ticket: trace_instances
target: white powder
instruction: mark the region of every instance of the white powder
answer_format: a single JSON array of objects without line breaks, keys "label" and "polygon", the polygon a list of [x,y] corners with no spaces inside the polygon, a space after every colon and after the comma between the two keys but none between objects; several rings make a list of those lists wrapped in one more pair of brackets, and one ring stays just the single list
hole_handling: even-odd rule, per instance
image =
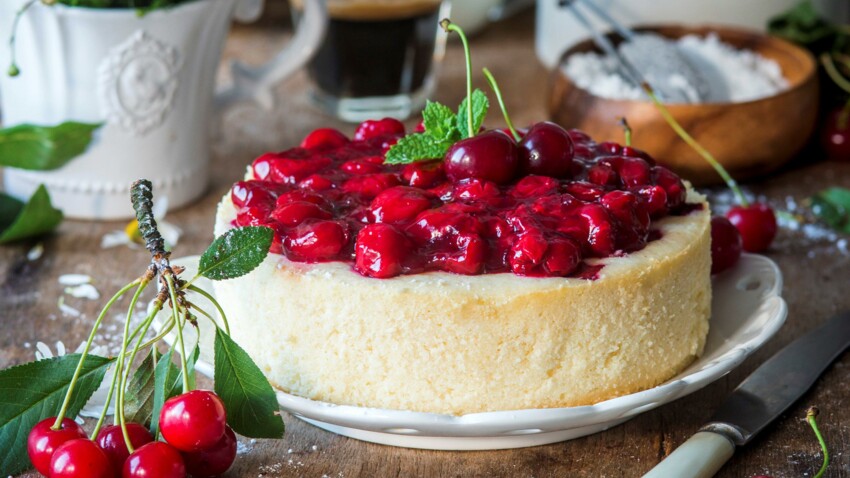
[{"label": "white powder", "polygon": [[[689,35],[672,42],[695,68],[708,85],[710,90],[705,102],[743,102],[771,96],[787,88],[788,84],[776,62],[749,50],[741,50],[721,41],[715,33],[703,37]],[[562,69],[578,86],[598,96],[613,99],[647,99],[641,89],[627,80],[618,73],[616,60],[596,53],[577,53],[569,57]],[[669,81],[688,89],[687,79],[672,72]]]}]

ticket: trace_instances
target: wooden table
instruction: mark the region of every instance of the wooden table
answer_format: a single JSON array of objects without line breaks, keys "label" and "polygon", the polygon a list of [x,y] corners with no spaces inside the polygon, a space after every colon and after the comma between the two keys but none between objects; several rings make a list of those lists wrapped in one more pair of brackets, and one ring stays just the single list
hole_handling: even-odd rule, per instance
[{"label": "wooden table", "polygon": [[[769,356],[796,337],[841,311],[850,309],[850,257],[825,244],[806,240],[798,233],[782,230],[770,257],[778,262],[785,274],[784,294],[790,309],[787,323],[772,341],[732,373],[703,390],[602,433],[564,443],[517,450],[480,452],[433,452],[380,446],[330,434],[287,415],[287,433],[283,441],[243,441],[247,452],[240,456],[228,477],[407,477],[411,476],[638,477],[679,445],[703,423],[733,387]],[[121,247],[103,250],[99,244],[104,233],[121,228],[123,223],[64,222],[57,233],[44,241],[44,255],[33,262],[25,257],[33,243],[0,248],[0,368],[33,359],[35,341],[81,343],[101,302],[69,298],[65,302],[85,313],[85,319],[63,317],[56,306],[61,290],[56,278],[61,274],[74,272],[92,275],[102,295],[115,290],[142,271],[148,260],[146,253]],[[169,220],[180,224],[185,232],[176,250],[176,256],[200,253],[211,240],[214,205],[232,182],[242,175],[245,165],[262,151],[290,147],[314,127],[330,124],[352,133],[353,125],[337,124],[313,110],[306,97],[307,79],[300,74],[279,88],[280,106],[270,113],[247,105],[229,113],[214,141],[213,179],[207,195],[196,204],[169,215]],[[837,362],[796,406],[733,459],[718,477],[745,477],[768,473],[777,478],[811,476],[820,464],[819,447],[803,419],[808,405],[818,405],[822,411],[820,423],[834,455],[828,477],[850,477],[850,355]],[[494,26],[472,41],[476,71],[488,65],[506,91],[508,107],[517,125],[543,119],[547,76],[533,53],[533,17],[528,14]],[[781,206],[787,196],[799,200],[830,184],[850,186],[850,166],[818,162],[813,158],[801,158],[796,168],[749,186]],[[225,56],[257,61],[270,55],[287,37],[286,29],[275,24],[235,30],[229,41]],[[457,105],[464,92],[464,69],[459,44],[450,46],[435,99]],[[488,123],[502,124],[499,114],[492,112]],[[475,83],[484,86],[483,78],[476,72]]]}]

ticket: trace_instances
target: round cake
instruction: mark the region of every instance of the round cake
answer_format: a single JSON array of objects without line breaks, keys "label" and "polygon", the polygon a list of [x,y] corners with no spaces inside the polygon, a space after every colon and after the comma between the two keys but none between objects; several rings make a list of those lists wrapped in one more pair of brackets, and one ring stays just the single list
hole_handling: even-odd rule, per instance
[{"label": "round cake", "polygon": [[401,124],[390,119],[361,124],[351,141],[335,130],[321,129],[310,134],[298,148],[259,157],[219,205],[215,228],[217,236],[234,227],[263,224],[276,230],[272,252],[258,268],[242,278],[215,283],[215,293],[227,313],[232,333],[279,389],[303,397],[338,404],[461,415],[473,412],[586,405],[656,386],[680,372],[702,352],[708,330],[711,297],[710,216],[706,200],[640,150],[610,143],[596,143],[579,131],[569,131],[569,167],[551,176],[537,173],[522,154],[535,128],[517,145],[517,172],[498,181],[459,176],[446,161],[385,165],[384,154],[405,133]]}]

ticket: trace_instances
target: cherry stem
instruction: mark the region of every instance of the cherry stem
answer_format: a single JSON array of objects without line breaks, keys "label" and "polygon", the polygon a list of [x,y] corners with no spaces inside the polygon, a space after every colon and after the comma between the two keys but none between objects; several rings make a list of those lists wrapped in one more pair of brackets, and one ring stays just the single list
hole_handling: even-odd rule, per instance
[{"label": "cherry stem", "polygon": [[165,276],[171,301],[172,316],[175,322],[177,329],[177,338],[179,343],[181,359],[181,364],[183,383],[183,393],[187,393],[190,389],[188,375],[188,369],[185,350],[182,325],[180,321],[177,297],[173,277],[169,272]]},{"label": "cherry stem", "polygon": [[624,140],[626,146],[632,146],[632,130],[625,117],[621,117],[619,120],[619,123],[623,129],[624,133]]},{"label": "cherry stem", "polygon": [[824,67],[824,69],[830,78],[839,88],[848,93],[850,93],[850,81],[839,72],[832,55],[828,53],[822,53],[819,58],[821,63]]},{"label": "cherry stem", "polygon": [[121,298],[124,294],[135,286],[140,283],[141,279],[138,279],[125,286],[120,290],[109,300],[100,313],[94,324],[91,332],[87,340],[82,352],[73,376],[56,420],[51,430],[61,430],[62,422],[68,410],[75,386],[81,372],[84,363],[100,325],[109,310],[116,301]]},{"label": "cherry stem", "polygon": [[16,62],[16,43],[17,31],[20,19],[23,15],[37,0],[28,0],[16,13],[13,22],[9,40],[10,56],[10,63],[7,74],[11,77],[15,77],[20,74],[20,70]]},{"label": "cherry stem", "polygon": [[126,446],[130,453],[134,452],[128,432],[126,428],[126,421],[124,415],[124,391],[126,384],[123,379],[125,363],[128,371],[132,368],[132,361],[124,362],[129,339],[131,318],[135,307],[142,293],[149,284],[149,280],[142,280],[137,289],[130,303],[126,317],[121,349],[118,360],[118,365],[115,372],[119,377],[117,392],[117,399],[115,415],[121,428],[123,436]]},{"label": "cherry stem", "polygon": [[[227,335],[230,335],[230,330],[227,318],[225,313],[223,309],[216,299],[210,294],[202,289],[192,285],[187,288],[191,291],[199,294],[203,296],[212,303],[217,310],[222,320],[223,325]],[[200,309],[199,310],[208,316],[210,315]]]},{"label": "cherry stem", "polygon": [[824,474],[829,464],[830,457],[825,441],[817,425],[816,418],[819,413],[818,407],[811,407],[807,410],[806,419],[813,430],[822,450],[823,456],[823,462],[821,467],[814,477],[815,478],[821,478]]},{"label": "cherry stem", "polygon": [[493,75],[487,68],[483,68],[483,72],[491,88],[495,94],[506,123],[512,135],[517,142],[521,141],[521,137],[516,130],[513,125],[506,108],[501,91]]},{"label": "cherry stem", "polygon": [[742,206],[749,207],[749,202],[735,181],[721,164],[714,158],[712,154],[708,151],[691,136],[672,115],[666,107],[659,99],[652,88],[647,82],[640,85],[652,101],[662,116],[674,131],[693,149],[704,159],[710,164],[727,185],[733,192]]},{"label": "cherry stem", "polygon": [[467,37],[461,28],[447,18],[440,21],[440,26],[447,32],[454,32],[458,34],[462,42],[464,50],[466,64],[467,84],[467,115],[468,137],[474,136],[476,132],[473,131],[472,96],[472,70],[471,55]]}]

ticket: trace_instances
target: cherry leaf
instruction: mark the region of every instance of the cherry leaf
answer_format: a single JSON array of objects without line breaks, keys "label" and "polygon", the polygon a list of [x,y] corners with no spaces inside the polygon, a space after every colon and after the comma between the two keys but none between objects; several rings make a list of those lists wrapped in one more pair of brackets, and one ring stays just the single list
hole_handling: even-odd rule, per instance
[{"label": "cherry leaf", "polygon": [[53,170],[61,167],[74,158],[85,152],[91,142],[94,131],[102,125],[73,122],[65,122],[56,126],[39,126],[27,124],[18,125],[0,130],[0,166],[32,170]]},{"label": "cherry leaf", "polygon": [[213,242],[200,258],[198,274],[213,280],[224,280],[239,277],[250,272],[262,263],[267,255],[272,242],[274,233],[271,228],[260,226],[233,228],[217,238]]},{"label": "cherry leaf", "polygon": [[[125,404],[124,413],[127,421],[147,425],[151,421],[154,398],[155,382],[154,373],[155,367],[152,353],[149,354],[142,362],[131,377],[125,392]],[[157,354],[157,361],[163,356],[154,348],[153,353]]]},{"label": "cherry leaf", "polygon": [[222,330],[217,327],[214,346],[215,354],[214,375],[215,391],[225,404],[228,424],[239,434],[252,438],[282,438],[285,429],[274,390],[260,369],[245,351]]},{"label": "cherry leaf", "polygon": [[175,383],[180,382],[180,370],[172,361],[173,349],[170,348],[158,361],[154,370],[154,381],[153,400],[151,408],[151,423],[150,428],[152,435],[156,436],[158,431],[159,417],[164,402],[173,395]]},{"label": "cherry leaf", "polygon": [[48,192],[42,184],[33,194],[25,205],[15,199],[0,193],[0,244],[11,242],[40,235],[49,232],[59,225],[63,218],[62,212],[52,206]]},{"label": "cherry leaf", "polygon": [[[0,371],[0,448],[4,451],[0,456],[0,476],[16,475],[30,467],[26,449],[27,437],[33,426],[40,421],[58,413],[80,358],[79,353],[41,360],[16,366]],[[89,354],[82,368],[67,411],[67,417],[75,417],[100,385],[108,368],[114,359]]]}]

